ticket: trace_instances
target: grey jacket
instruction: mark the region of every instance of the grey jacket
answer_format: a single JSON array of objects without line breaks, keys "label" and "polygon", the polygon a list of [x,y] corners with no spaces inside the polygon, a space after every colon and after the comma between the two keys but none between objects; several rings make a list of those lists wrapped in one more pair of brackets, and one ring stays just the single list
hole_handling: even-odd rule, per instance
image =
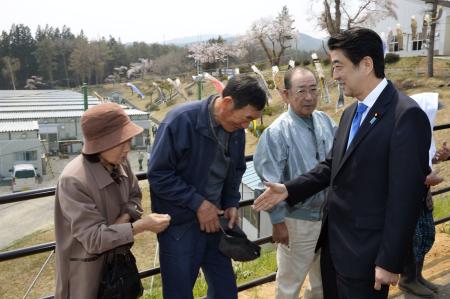
[{"label": "grey jacket", "polygon": [[[324,160],[327,154],[331,149],[333,142],[334,134],[336,130],[336,125],[328,115],[320,111],[314,111],[312,115],[314,132],[312,132],[305,121],[301,118],[289,107],[288,111],[279,116],[262,134],[254,154],[254,166],[257,173],[263,181],[283,183],[292,179],[314,168],[320,161]],[[305,220],[316,221],[321,220],[326,191],[322,191],[293,207],[289,207],[283,202],[276,206],[269,212],[272,224],[283,222],[285,217]]]}]

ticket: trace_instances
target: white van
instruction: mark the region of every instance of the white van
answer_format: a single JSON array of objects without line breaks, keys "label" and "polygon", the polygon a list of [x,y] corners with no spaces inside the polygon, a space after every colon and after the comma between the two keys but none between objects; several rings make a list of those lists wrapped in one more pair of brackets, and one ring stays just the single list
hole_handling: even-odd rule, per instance
[{"label": "white van", "polygon": [[37,182],[37,176],[35,168],[32,164],[17,164],[13,166],[12,173],[12,191],[14,192],[21,191],[25,191],[36,188]]}]

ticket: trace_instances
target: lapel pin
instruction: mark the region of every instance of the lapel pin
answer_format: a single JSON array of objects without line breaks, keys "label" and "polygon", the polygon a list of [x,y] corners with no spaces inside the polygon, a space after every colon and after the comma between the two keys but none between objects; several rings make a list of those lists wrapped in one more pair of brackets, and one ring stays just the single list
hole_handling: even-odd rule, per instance
[{"label": "lapel pin", "polygon": [[378,113],[375,113],[373,117],[370,121],[370,124],[373,125],[376,121],[378,118]]}]

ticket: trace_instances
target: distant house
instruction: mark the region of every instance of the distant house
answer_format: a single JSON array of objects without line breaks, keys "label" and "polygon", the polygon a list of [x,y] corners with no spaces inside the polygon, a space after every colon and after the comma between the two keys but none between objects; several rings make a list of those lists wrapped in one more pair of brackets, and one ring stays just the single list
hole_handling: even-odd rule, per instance
[{"label": "distant house", "polygon": [[[429,26],[424,25],[424,19],[427,19],[426,15],[431,15],[430,11],[430,6],[426,4],[424,0],[397,0],[395,3],[397,7],[396,12],[398,18],[397,20],[391,17],[378,21],[373,28],[376,32],[385,37],[388,52],[399,54],[401,56],[427,56],[427,45],[429,38]],[[442,14],[436,23],[435,46],[435,55],[450,55],[450,8],[442,7]]]},{"label": "distant house", "polygon": [[13,167],[13,165],[22,163],[31,164],[37,169],[37,173],[42,175],[42,167],[41,158],[42,152],[39,137],[39,126],[37,121],[18,121],[16,122],[0,122],[0,177],[7,178],[11,176],[10,171]]}]

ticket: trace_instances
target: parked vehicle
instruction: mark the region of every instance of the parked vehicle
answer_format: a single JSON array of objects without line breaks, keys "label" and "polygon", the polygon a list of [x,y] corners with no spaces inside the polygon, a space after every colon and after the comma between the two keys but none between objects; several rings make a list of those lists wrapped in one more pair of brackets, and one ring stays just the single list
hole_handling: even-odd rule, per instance
[{"label": "parked vehicle", "polygon": [[13,166],[12,173],[12,191],[15,192],[21,191],[25,191],[36,188],[37,182],[37,175],[35,167],[31,164],[17,164]]}]

